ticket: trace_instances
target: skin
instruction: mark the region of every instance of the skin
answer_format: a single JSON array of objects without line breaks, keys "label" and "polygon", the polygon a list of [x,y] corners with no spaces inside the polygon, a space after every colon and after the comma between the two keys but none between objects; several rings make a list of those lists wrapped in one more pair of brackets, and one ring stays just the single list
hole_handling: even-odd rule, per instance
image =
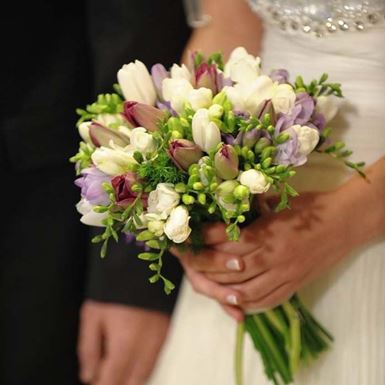
[{"label": "skin", "polygon": [[80,333],[78,344],[78,355],[80,363],[80,378],[85,384],[100,385],[144,385],[152,370],[159,352],[166,337],[169,326],[169,317],[161,312],[153,311],[126,306],[92,301],[88,300],[83,305],[81,310]]},{"label": "skin", "polygon": [[[305,193],[292,200],[290,209],[275,214],[267,208],[262,217],[242,230],[239,242],[229,242],[226,237],[224,224],[219,224],[209,227],[205,230],[207,248],[200,255],[180,254],[173,250],[180,259],[195,290],[218,301],[230,315],[239,321],[243,319],[244,311],[271,308],[285,301],[295,292],[303,286],[321,276],[349,254],[353,250],[381,236],[384,232],[384,159],[382,158],[366,170],[367,180],[356,175],[335,191]],[[237,306],[229,306],[230,294],[237,302]],[[238,265],[234,262],[228,263],[232,260],[238,262],[239,270],[229,269]],[[268,206],[274,207],[274,202],[268,200]]]}]

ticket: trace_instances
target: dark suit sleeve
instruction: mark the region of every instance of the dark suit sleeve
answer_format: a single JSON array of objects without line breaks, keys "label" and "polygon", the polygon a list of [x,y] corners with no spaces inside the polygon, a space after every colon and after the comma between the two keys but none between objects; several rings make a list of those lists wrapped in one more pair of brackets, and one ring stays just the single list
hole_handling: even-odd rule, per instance
[{"label": "dark suit sleeve", "polygon": [[170,295],[166,295],[163,290],[163,286],[161,282],[152,284],[147,280],[152,274],[148,267],[149,262],[138,259],[137,255],[144,250],[134,243],[126,243],[123,238],[117,243],[113,240],[110,242],[108,252],[105,258],[101,258],[99,253],[100,249],[100,245],[91,244],[90,249],[88,278],[86,296],[91,299],[99,301],[122,304],[156,310],[168,313],[172,312],[177,297],[179,284],[181,280],[182,272],[179,262],[176,258],[169,254],[165,255],[164,260],[163,274],[177,286]]}]

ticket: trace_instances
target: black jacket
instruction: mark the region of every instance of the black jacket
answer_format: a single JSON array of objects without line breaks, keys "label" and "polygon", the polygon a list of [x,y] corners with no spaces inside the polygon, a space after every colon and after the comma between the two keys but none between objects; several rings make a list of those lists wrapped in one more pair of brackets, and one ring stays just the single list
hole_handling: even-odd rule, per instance
[{"label": "black jacket", "polygon": [[[100,260],[96,248],[90,250],[88,228],[80,223],[74,205],[79,199],[79,190],[73,185],[74,175],[73,166],[68,163],[68,158],[76,152],[79,139],[75,125],[75,108],[91,102],[99,92],[111,92],[111,86],[121,65],[137,58],[150,65],[160,61],[168,65],[178,60],[189,33],[179,0],[132,1],[128,0],[92,0],[10,2],[7,10],[2,9],[0,26],[2,53],[2,86],[0,92],[0,161],[2,200],[2,226],[0,248],[0,385],[71,385],[77,383],[76,343],[79,306],[86,295],[93,299],[145,307],[171,312],[176,296],[165,297],[160,285],[151,285],[146,281],[150,273],[146,264],[135,257],[139,249],[125,244],[112,246],[105,260]],[[175,260],[168,264],[169,275],[177,284],[180,280],[181,272]]]}]

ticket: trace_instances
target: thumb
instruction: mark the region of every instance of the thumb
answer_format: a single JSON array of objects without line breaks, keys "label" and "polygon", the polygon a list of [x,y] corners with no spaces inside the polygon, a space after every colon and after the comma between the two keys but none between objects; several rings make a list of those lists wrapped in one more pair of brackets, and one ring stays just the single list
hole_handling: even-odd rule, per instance
[{"label": "thumb", "polygon": [[80,378],[82,382],[89,383],[93,381],[97,375],[97,371],[102,353],[102,325],[99,317],[96,317],[93,311],[94,304],[87,302],[81,307],[80,328],[78,344],[78,356],[80,363]]}]

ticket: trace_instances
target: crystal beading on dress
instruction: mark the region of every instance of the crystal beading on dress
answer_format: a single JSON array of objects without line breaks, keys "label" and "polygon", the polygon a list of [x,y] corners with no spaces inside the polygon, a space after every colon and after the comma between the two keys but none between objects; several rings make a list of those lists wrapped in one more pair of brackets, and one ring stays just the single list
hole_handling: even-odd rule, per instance
[{"label": "crystal beading on dress", "polygon": [[384,1],[380,0],[289,0],[249,0],[253,10],[257,12],[268,22],[276,24],[283,30],[295,33],[301,31],[306,34],[312,35],[318,37],[327,36],[335,33],[339,31],[363,31],[375,24],[384,23]]}]

